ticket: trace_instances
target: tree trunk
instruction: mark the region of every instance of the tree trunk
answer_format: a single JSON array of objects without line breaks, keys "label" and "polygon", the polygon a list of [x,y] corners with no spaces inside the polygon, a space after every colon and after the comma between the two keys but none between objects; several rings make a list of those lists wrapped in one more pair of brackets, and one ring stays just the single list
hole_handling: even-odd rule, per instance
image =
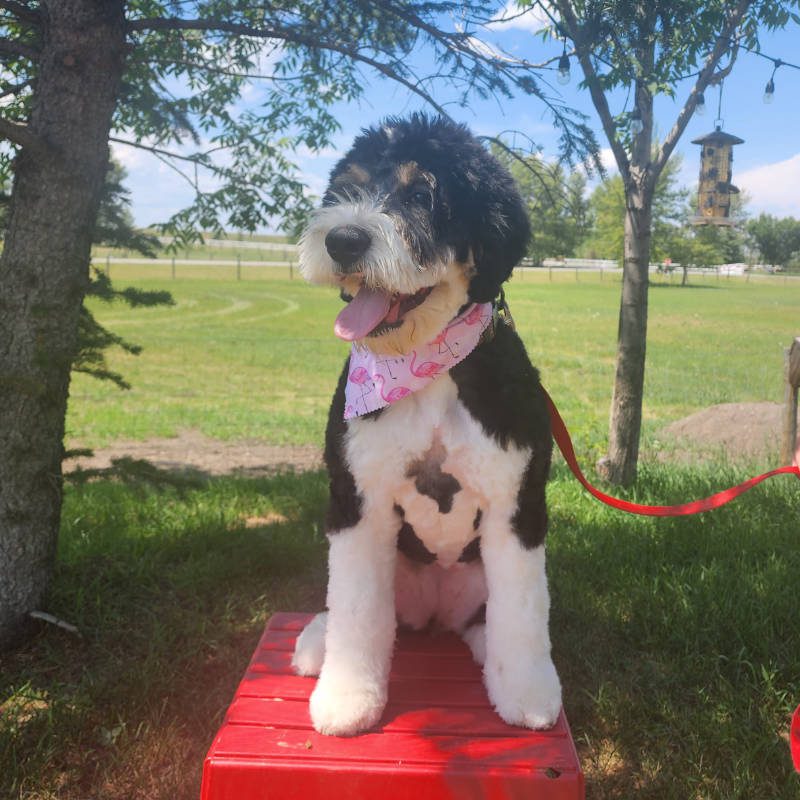
[{"label": "tree trunk", "polygon": [[108,160],[108,136],[125,55],[124,0],[49,0],[42,3],[43,43],[29,128],[48,147],[49,156],[22,150],[17,159],[6,236],[0,263],[0,645],[7,643],[19,632],[29,612],[43,603],[53,567],[62,501],[61,458],[71,362],[76,351],[78,318],[88,281],[91,238]]},{"label": "tree trunk", "polygon": [[622,292],[619,320],[615,383],[612,400],[608,453],[597,465],[601,476],[612,483],[628,485],[636,480],[642,413],[647,327],[651,215],[652,193],[640,188],[629,190],[626,211]]}]

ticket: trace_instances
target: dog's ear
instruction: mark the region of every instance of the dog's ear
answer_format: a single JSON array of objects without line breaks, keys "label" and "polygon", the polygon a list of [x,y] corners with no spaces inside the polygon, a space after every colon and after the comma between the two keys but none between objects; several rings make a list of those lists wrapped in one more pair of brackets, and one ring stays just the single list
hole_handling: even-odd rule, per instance
[{"label": "dog's ear", "polygon": [[491,155],[481,148],[479,178],[473,197],[478,218],[469,233],[475,270],[469,289],[470,298],[476,302],[489,302],[498,296],[502,285],[511,275],[513,268],[525,254],[530,236],[530,224],[526,208],[513,179],[507,170]]}]

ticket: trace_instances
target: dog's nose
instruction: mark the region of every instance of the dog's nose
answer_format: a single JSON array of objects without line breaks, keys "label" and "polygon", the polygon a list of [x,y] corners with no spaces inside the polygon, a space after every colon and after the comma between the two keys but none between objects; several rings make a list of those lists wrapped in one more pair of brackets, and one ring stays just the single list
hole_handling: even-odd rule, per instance
[{"label": "dog's nose", "polygon": [[365,254],[371,243],[371,238],[368,232],[362,228],[354,225],[340,225],[331,229],[325,239],[325,246],[331,258],[339,264],[346,271]]}]

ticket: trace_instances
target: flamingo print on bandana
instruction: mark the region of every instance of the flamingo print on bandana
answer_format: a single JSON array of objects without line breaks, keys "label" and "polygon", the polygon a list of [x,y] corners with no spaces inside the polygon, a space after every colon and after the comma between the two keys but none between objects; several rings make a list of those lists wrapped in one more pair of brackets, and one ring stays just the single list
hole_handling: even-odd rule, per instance
[{"label": "flamingo print on bandana", "polygon": [[472,305],[448,324],[434,340],[405,356],[391,357],[379,356],[362,345],[353,344],[350,358],[348,378],[345,390],[346,399],[344,417],[348,419],[369,413],[399,401],[411,393],[420,390],[461,361],[476,347],[484,331],[492,323],[492,303]]}]

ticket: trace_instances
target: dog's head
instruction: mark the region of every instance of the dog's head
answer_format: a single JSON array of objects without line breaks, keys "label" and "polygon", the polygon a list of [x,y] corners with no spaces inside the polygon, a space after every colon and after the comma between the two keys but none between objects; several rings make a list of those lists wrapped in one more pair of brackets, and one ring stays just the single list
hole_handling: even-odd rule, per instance
[{"label": "dog's head", "polygon": [[338,284],[345,299],[353,298],[337,319],[335,329],[341,339],[364,342],[374,353],[403,354],[433,339],[466,303],[492,301],[524,253],[530,233],[526,210],[509,173],[464,127],[445,119],[414,115],[408,119],[392,119],[359,135],[348,154],[334,167],[322,207],[315,212],[300,242],[300,269],[311,282]]}]

